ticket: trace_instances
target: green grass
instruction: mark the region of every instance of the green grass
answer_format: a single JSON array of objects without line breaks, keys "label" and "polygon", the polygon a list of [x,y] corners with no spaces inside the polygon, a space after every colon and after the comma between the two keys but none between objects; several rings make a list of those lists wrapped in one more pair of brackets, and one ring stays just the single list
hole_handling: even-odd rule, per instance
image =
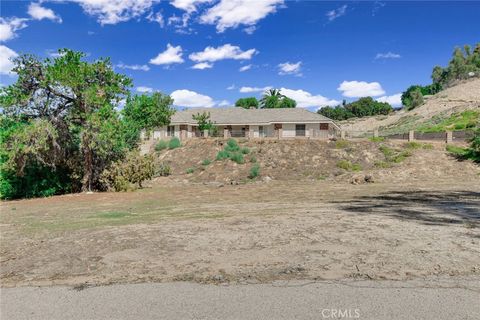
[{"label": "green grass", "polygon": [[251,155],[250,158],[250,162],[252,163],[256,163],[257,161],[256,157],[253,155]]},{"label": "green grass", "polygon": [[346,140],[338,140],[337,142],[336,140],[335,147],[337,149],[342,149],[346,148],[350,146],[350,142]]},{"label": "green grass", "polygon": [[357,163],[351,163],[350,161],[346,160],[341,160],[337,162],[336,166],[347,171],[361,171],[362,169],[361,165]]},{"label": "green grass", "polygon": [[429,143],[423,143],[413,141],[405,143],[404,147],[407,149],[411,150],[422,149],[426,149],[430,150],[433,149],[433,145]]},{"label": "green grass", "polygon": [[114,211],[110,212],[106,212],[98,214],[97,217],[108,219],[118,219],[126,217],[132,215],[128,212],[125,212]]},{"label": "green grass", "polygon": [[240,148],[237,142],[233,139],[229,139],[224,147],[224,149],[218,152],[216,158],[216,160],[220,161],[222,160],[229,159],[232,161],[236,163],[241,164],[245,163],[244,153],[245,154],[247,154],[251,151],[247,148]]},{"label": "green grass", "polygon": [[209,159],[205,159],[202,161],[202,165],[205,166],[207,166],[211,164],[211,160]]},{"label": "green grass", "polygon": [[175,149],[181,147],[181,142],[179,138],[178,137],[174,137],[171,139],[170,140],[168,144],[168,148],[171,149]]},{"label": "green grass", "polygon": [[158,152],[168,148],[168,144],[169,144],[168,142],[164,140],[161,140],[156,144],[154,149]]},{"label": "green grass", "polygon": [[457,131],[476,128],[475,127],[480,120],[480,111],[471,110],[467,110],[460,113],[455,113],[447,118],[443,115],[438,115],[416,128],[416,131],[425,132],[432,132]]},{"label": "green grass", "polygon": [[385,137],[372,137],[368,139],[371,141],[374,142],[381,142],[385,141]]},{"label": "green grass", "polygon": [[250,149],[247,147],[241,148],[241,153],[245,155],[250,153]]},{"label": "green grass", "polygon": [[459,157],[464,157],[468,155],[469,151],[469,149],[467,148],[463,148],[455,145],[447,144],[446,146],[446,150],[453,155]]},{"label": "green grass", "polygon": [[[399,163],[403,162],[406,158],[412,156],[412,150],[423,147],[422,146],[422,144],[419,144],[415,142],[410,142],[410,143],[406,145],[406,149],[395,149],[382,144],[379,148],[379,149],[383,154],[385,158],[385,162],[388,163]],[[387,165],[383,163],[379,163],[380,166],[385,166]]]},{"label": "green grass", "polygon": [[242,153],[235,152],[230,154],[230,160],[238,164],[243,164],[245,162],[244,157]]},{"label": "green grass", "polygon": [[252,179],[257,178],[260,174],[260,166],[257,164],[255,164],[251,167],[250,172],[248,178]]},{"label": "green grass", "polygon": [[220,160],[229,159],[230,155],[230,153],[229,152],[225,150],[222,150],[217,153],[216,160]]},{"label": "green grass", "polygon": [[191,174],[194,173],[195,169],[192,167],[188,168],[187,168],[186,172],[187,174]]}]

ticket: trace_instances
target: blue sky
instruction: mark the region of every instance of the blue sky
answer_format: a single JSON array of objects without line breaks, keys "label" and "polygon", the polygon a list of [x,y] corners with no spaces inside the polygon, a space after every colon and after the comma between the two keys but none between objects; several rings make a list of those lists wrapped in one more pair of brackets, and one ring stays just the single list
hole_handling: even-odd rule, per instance
[{"label": "blue sky", "polygon": [[270,87],[281,88],[283,93],[297,100],[298,106],[314,110],[326,105],[334,105],[343,99],[350,101],[362,96],[373,96],[379,100],[399,104],[399,94],[411,84],[429,84],[432,66],[447,63],[455,46],[480,42],[480,2],[419,2],[367,1],[345,2],[322,1],[242,0],[88,0],[31,2],[30,1],[1,1],[0,38],[0,83],[5,86],[15,81],[15,75],[9,72],[11,65],[7,59],[21,53],[33,53],[42,57],[54,55],[57,49],[65,47],[86,52],[89,60],[109,56],[117,71],[130,76],[134,81],[133,91],[142,92],[157,90],[172,95],[177,105],[185,107],[207,106],[214,107],[232,105],[239,97],[260,96],[263,90]]}]

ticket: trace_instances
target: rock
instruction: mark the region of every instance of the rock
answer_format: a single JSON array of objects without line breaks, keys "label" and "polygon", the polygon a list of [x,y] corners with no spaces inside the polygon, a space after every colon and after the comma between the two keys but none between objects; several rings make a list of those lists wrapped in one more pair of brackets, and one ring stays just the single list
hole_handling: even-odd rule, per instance
[{"label": "rock", "polygon": [[231,185],[238,185],[239,184],[238,181],[232,180],[230,182]]},{"label": "rock", "polygon": [[372,175],[365,175],[364,180],[367,183],[374,183],[375,181]]},{"label": "rock", "polygon": [[272,177],[267,176],[263,177],[262,181],[264,182],[268,182],[267,183],[272,181],[274,179],[270,178]]},{"label": "rock", "polygon": [[219,282],[225,281],[224,280],[224,276],[220,274],[219,274],[212,276],[212,280]]},{"label": "rock", "polygon": [[365,181],[363,177],[359,175],[356,175],[351,178],[350,183],[356,185],[363,183]]}]

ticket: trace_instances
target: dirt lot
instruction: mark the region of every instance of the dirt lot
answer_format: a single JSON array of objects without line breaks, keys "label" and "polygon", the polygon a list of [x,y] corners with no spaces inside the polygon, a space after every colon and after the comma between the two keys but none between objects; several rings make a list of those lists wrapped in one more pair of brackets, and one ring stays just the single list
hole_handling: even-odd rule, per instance
[{"label": "dirt lot", "polygon": [[176,182],[177,178],[161,178],[148,188],[128,193],[105,193],[58,196],[53,198],[6,202],[1,204],[1,285],[5,287],[18,286],[67,284],[81,288],[87,285],[157,281],[177,281],[258,283],[281,279],[341,279],[345,278],[402,279],[440,275],[457,275],[480,276],[480,185],[477,172],[453,172],[426,181],[412,180],[401,183],[381,181],[371,184],[353,185],[348,183],[314,180],[278,180],[221,186]]}]

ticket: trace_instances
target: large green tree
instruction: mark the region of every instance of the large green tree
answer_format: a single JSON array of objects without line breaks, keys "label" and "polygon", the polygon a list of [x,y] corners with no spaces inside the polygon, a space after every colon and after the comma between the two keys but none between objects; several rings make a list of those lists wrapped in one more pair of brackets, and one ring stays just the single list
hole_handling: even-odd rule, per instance
[{"label": "large green tree", "polygon": [[236,101],[235,106],[237,107],[241,107],[247,109],[253,108],[257,108],[259,107],[259,103],[256,97],[247,97],[245,98],[241,98]]},{"label": "large green tree", "polygon": [[347,104],[344,100],[343,104],[335,107],[324,107],[318,110],[318,113],[335,120],[344,120],[355,117],[363,117],[382,114],[386,115],[393,111],[393,109],[391,105],[387,103],[377,101],[370,97],[364,97],[355,101]]},{"label": "large green tree", "polygon": [[48,58],[43,60],[31,55],[25,54],[15,58],[13,71],[19,75],[15,83],[0,90],[0,106],[2,110],[2,121],[10,123],[8,132],[4,132],[1,143],[2,151],[1,158],[2,184],[11,183],[5,181],[5,177],[14,173],[17,179],[26,175],[26,168],[40,168],[48,171],[45,177],[60,171],[66,173],[72,182],[71,189],[75,189],[77,182],[83,191],[96,188],[100,174],[108,164],[122,157],[128,147],[125,137],[125,125],[115,108],[120,100],[128,93],[131,81],[128,77],[114,72],[109,59],[99,59],[90,63],[84,60],[85,54],[66,49],[61,49],[58,57],[52,59]]},{"label": "large green tree", "polygon": [[260,108],[295,108],[296,106],[296,101],[283,95],[280,90],[276,89],[268,89],[260,100],[260,105],[259,103]]}]

